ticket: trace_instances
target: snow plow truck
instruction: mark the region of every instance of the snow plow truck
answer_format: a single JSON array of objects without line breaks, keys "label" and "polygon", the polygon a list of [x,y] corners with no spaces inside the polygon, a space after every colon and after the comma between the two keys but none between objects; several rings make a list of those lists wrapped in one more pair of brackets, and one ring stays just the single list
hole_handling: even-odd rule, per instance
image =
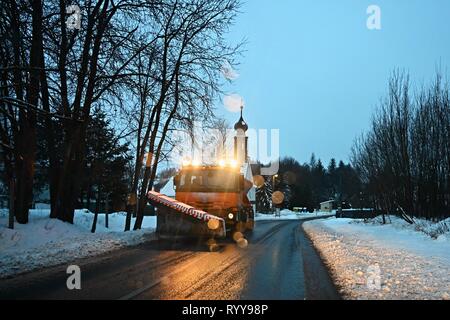
[{"label": "snow plow truck", "polygon": [[240,169],[235,165],[197,165],[185,164],[174,177],[175,199],[153,191],[148,193],[148,202],[156,208],[157,214],[157,236],[164,238],[193,237],[224,238],[237,232],[243,233],[253,230],[255,225],[253,207],[247,195],[248,191],[253,187],[253,183],[245,178]]}]

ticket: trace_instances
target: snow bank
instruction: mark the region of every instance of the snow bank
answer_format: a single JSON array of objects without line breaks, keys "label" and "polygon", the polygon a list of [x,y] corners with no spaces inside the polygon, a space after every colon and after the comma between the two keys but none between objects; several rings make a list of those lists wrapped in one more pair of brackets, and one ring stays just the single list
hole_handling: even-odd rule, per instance
[{"label": "snow bank", "polygon": [[450,299],[450,233],[441,234],[435,239],[424,233],[422,229],[432,230],[437,227],[427,222],[421,221],[416,225],[410,225],[398,218],[391,218],[391,224],[385,225],[380,225],[378,220],[371,220],[367,223],[362,220],[342,219],[331,218],[326,220],[306,222],[304,228],[330,269],[337,285],[346,299]]},{"label": "snow bank", "polygon": [[105,228],[105,215],[99,215],[96,233],[92,235],[91,230],[94,215],[86,210],[77,210],[75,214],[74,225],[54,219],[49,219],[49,210],[30,210],[30,217],[28,225],[15,224],[15,230],[7,229],[8,219],[8,210],[0,210],[0,278],[26,272],[45,267],[58,265],[72,262],[77,259],[93,256],[126,246],[135,245],[152,238],[156,225],[156,217],[144,217],[143,230],[123,233],[125,222],[125,213],[115,213],[109,215],[109,229]]},{"label": "snow bank", "polygon": [[278,220],[299,220],[311,218],[318,216],[327,216],[332,215],[332,213],[326,212],[304,213],[294,212],[290,210],[284,209],[286,210],[281,210],[280,215],[281,216],[277,216],[274,214],[270,214],[256,213],[255,216],[255,220],[257,221]]},{"label": "snow bank", "polygon": [[[402,219],[396,216],[386,216],[386,221],[388,225],[393,227],[396,229],[406,231],[418,231],[423,233],[427,235],[433,239],[438,239],[442,236],[441,240],[450,238],[450,218],[442,221],[438,223],[421,219],[414,219],[415,224],[411,224],[407,223]],[[365,224],[383,226],[383,221],[381,216],[372,219],[366,220],[354,220],[349,223],[357,224]]]}]

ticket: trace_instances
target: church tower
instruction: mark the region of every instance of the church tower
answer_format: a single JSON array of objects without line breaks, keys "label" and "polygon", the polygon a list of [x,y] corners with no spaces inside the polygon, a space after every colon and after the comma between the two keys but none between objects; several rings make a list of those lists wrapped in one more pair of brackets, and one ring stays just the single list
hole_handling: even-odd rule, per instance
[{"label": "church tower", "polygon": [[240,118],[234,127],[235,131],[234,144],[234,158],[237,162],[239,167],[248,162],[248,138],[246,134],[248,127],[247,123],[243,120],[243,106],[241,106],[241,114]]}]

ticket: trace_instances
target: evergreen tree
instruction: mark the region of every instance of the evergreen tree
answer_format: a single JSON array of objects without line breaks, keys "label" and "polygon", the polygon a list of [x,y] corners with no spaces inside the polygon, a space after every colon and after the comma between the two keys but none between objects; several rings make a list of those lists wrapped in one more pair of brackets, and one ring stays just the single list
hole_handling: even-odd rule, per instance
[{"label": "evergreen tree", "polygon": [[268,213],[271,211],[272,191],[271,178],[269,177],[264,177],[264,184],[256,189],[256,211],[262,213]]},{"label": "evergreen tree", "polygon": [[337,183],[338,185],[337,172],[337,168],[336,161],[333,157],[328,165],[327,174],[327,191],[326,191],[330,198],[335,198],[337,194],[337,188],[338,190]]},{"label": "evergreen tree", "polygon": [[81,194],[79,198],[80,202],[79,206],[85,206],[91,210],[94,200],[98,206],[103,203],[102,209],[104,210],[108,200],[109,209],[123,210],[126,198],[129,183],[128,178],[130,176],[129,165],[132,158],[129,154],[129,149],[128,144],[121,143],[119,138],[115,134],[105,113],[97,109],[88,127],[88,133],[86,143],[86,157],[84,167],[84,174]]},{"label": "evergreen tree", "polygon": [[339,204],[343,201],[359,206],[361,189],[361,184],[357,175],[354,169],[351,165],[346,165],[342,160],[336,167],[336,160],[332,158],[326,170],[324,167],[321,160],[316,158],[313,153],[308,164],[299,164],[295,159],[289,158],[285,158],[280,161],[280,170],[279,175],[283,178],[278,186],[285,195],[286,200],[284,204],[284,208],[301,207],[306,208],[310,211],[319,207],[320,202],[332,199],[336,200]]}]

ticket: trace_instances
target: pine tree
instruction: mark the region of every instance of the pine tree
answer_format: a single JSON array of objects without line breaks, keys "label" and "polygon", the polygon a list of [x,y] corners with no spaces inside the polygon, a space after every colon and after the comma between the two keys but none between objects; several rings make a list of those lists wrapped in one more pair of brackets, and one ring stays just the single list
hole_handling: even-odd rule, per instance
[{"label": "pine tree", "polygon": [[337,168],[336,161],[333,157],[328,165],[327,174],[327,183],[326,181],[327,187],[327,191],[326,191],[330,198],[335,198],[338,189],[337,182],[338,184],[337,173]]},{"label": "pine tree", "polygon": [[106,114],[97,109],[94,116],[89,125],[86,146],[86,159],[84,167],[84,174],[81,194],[80,199],[81,204],[89,208],[95,198],[96,206],[100,205],[99,201],[105,205],[107,200],[111,204],[110,208],[119,210],[123,209],[126,199],[128,188],[129,166],[131,159],[128,144],[121,143],[111,127],[110,122],[107,118]]},{"label": "pine tree", "polygon": [[260,187],[256,189],[256,211],[262,213],[269,213],[271,210],[272,189],[271,180],[270,182],[271,177],[264,177],[264,184]]},{"label": "pine tree", "polygon": [[309,163],[311,170],[315,168],[317,165],[317,163],[316,158],[314,153],[313,152],[310,159],[310,163]]}]

